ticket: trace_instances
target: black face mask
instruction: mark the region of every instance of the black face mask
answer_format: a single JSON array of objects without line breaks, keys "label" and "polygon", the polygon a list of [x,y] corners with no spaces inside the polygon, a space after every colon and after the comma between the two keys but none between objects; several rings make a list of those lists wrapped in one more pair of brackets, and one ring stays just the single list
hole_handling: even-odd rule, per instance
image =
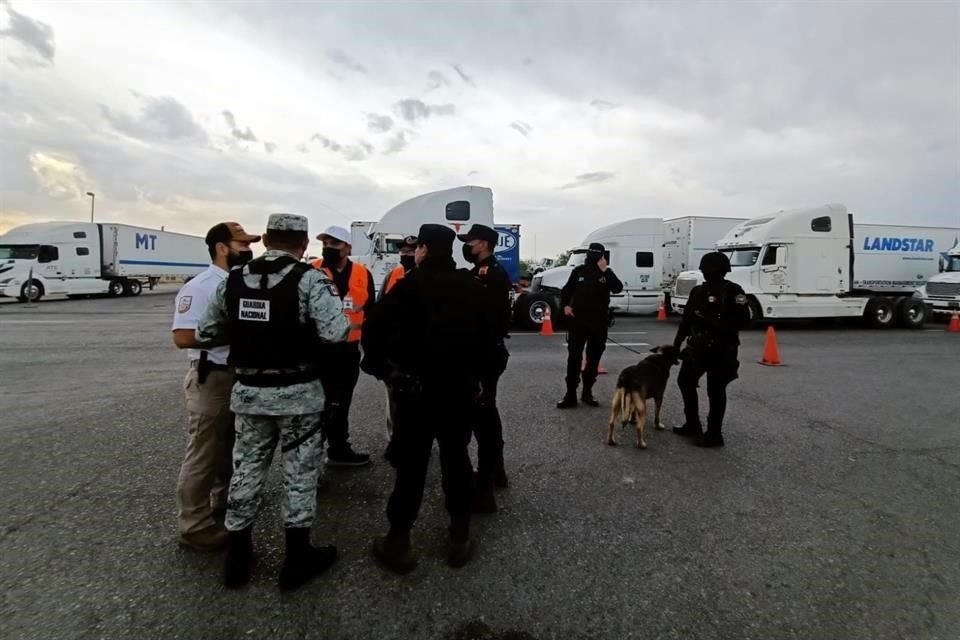
[{"label": "black face mask", "polygon": [[476,262],[476,257],[473,253],[472,248],[469,244],[463,244],[463,255],[464,259],[471,263]]},{"label": "black face mask", "polygon": [[322,259],[325,266],[332,267],[338,265],[341,259],[341,249],[330,247],[324,247],[322,251]]},{"label": "black face mask", "polygon": [[414,255],[400,255],[400,263],[403,268],[408,271],[413,268],[414,268],[416,264]]},{"label": "black face mask", "polygon": [[227,260],[227,264],[230,269],[247,264],[249,262],[253,259],[253,254],[252,250],[246,250],[244,251],[232,252],[228,253]]}]

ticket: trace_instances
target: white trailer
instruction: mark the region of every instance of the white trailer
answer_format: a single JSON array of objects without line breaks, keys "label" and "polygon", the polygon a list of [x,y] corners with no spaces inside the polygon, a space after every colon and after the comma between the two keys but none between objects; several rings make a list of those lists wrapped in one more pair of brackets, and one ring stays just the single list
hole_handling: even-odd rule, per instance
[{"label": "white trailer", "polygon": [[[417,234],[421,225],[431,223],[449,226],[458,234],[465,233],[472,224],[482,224],[493,228],[493,194],[491,189],[477,186],[462,186],[455,188],[422,194],[401,203],[391,209],[367,231],[370,243],[366,253],[360,255],[354,246],[352,259],[365,265],[371,270],[378,293],[388,273],[399,264],[399,250],[405,237]],[[457,240],[454,246],[454,259],[460,267],[467,268],[471,266],[462,256],[461,243]]]},{"label": "white trailer", "polygon": [[204,238],[113,223],[51,222],[24,225],[13,229],[0,237],[0,295],[26,300],[36,300],[46,295],[61,294],[72,296],[104,294],[117,295],[140,295],[144,284],[152,288],[164,276],[186,278],[195,276],[209,266],[209,256]]},{"label": "white trailer", "polygon": [[559,295],[573,268],[584,261],[587,246],[592,242],[600,242],[605,247],[609,264],[624,284],[624,293],[611,296],[611,310],[623,314],[650,314],[657,311],[663,296],[668,296],[678,275],[693,265],[698,265],[701,256],[711,250],[716,242],[743,219],[691,216],[665,220],[658,218],[635,218],[603,227],[591,232],[573,252],[566,266],[547,269],[534,276],[530,290],[517,300],[517,319],[524,326],[532,328],[541,323],[546,309],[550,307],[552,318],[559,318]]},{"label": "white trailer", "polygon": [[[717,248],[731,258],[732,271],[728,278],[742,286],[747,296],[753,321],[784,319],[864,317],[877,327],[891,327],[898,323],[910,327],[922,327],[925,317],[924,303],[915,291],[938,272],[940,256],[953,242],[960,229],[882,225],[855,225],[853,215],[840,203],[815,208],[784,211],[743,222],[717,243]],[[673,311],[683,312],[690,291],[703,280],[699,271],[690,271],[678,277],[672,299]]]},{"label": "white trailer", "polygon": [[353,221],[350,226],[351,247],[353,255],[364,256],[370,253],[371,240],[368,233],[377,222],[371,221]]},{"label": "white trailer", "polygon": [[917,291],[926,304],[928,315],[950,314],[960,312],[960,235],[954,241],[953,247],[941,256],[941,273],[930,277],[925,285]]},{"label": "white trailer", "polygon": [[746,220],[742,218],[726,218],[702,216],[687,216],[664,221],[664,244],[662,278],[662,287],[665,292],[671,292],[677,278],[681,273],[697,268],[703,255],[714,250],[717,241],[724,237],[733,228]]}]

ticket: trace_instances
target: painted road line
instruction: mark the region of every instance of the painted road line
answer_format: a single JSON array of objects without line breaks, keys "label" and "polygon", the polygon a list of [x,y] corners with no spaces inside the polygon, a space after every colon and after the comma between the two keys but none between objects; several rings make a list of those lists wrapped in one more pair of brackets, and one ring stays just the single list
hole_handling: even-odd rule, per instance
[{"label": "painted road line", "polygon": [[[627,343],[617,343],[607,342],[606,345],[608,347],[614,347],[618,346],[623,347],[635,347],[650,346],[650,343],[641,342],[633,343],[625,342]],[[562,346],[568,346],[568,343],[564,342]]]}]

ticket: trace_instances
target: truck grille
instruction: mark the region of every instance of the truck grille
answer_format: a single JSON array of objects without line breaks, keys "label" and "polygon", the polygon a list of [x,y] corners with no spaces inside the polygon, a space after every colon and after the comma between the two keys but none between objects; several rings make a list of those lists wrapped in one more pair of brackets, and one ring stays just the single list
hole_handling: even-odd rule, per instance
[{"label": "truck grille", "polygon": [[684,298],[689,297],[689,296],[694,287],[697,286],[697,280],[689,278],[678,278],[676,283],[674,296]]},{"label": "truck grille", "polygon": [[929,296],[940,296],[951,297],[960,296],[960,283],[932,282],[928,282],[926,289]]}]

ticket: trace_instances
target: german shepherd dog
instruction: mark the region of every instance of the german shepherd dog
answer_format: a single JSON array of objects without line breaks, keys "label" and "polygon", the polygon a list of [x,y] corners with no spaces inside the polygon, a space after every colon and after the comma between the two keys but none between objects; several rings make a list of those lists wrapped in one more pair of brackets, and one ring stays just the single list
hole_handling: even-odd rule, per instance
[{"label": "german shepherd dog", "polygon": [[679,363],[679,351],[671,345],[652,348],[651,354],[637,364],[626,368],[620,373],[612,401],[607,444],[613,446],[617,444],[614,435],[615,423],[618,415],[621,419],[623,428],[629,422],[633,422],[637,431],[636,448],[646,449],[647,445],[644,438],[646,415],[646,400],[652,397],[655,401],[654,427],[658,430],[666,429],[660,419],[664,393],[669,377],[671,367]]}]

